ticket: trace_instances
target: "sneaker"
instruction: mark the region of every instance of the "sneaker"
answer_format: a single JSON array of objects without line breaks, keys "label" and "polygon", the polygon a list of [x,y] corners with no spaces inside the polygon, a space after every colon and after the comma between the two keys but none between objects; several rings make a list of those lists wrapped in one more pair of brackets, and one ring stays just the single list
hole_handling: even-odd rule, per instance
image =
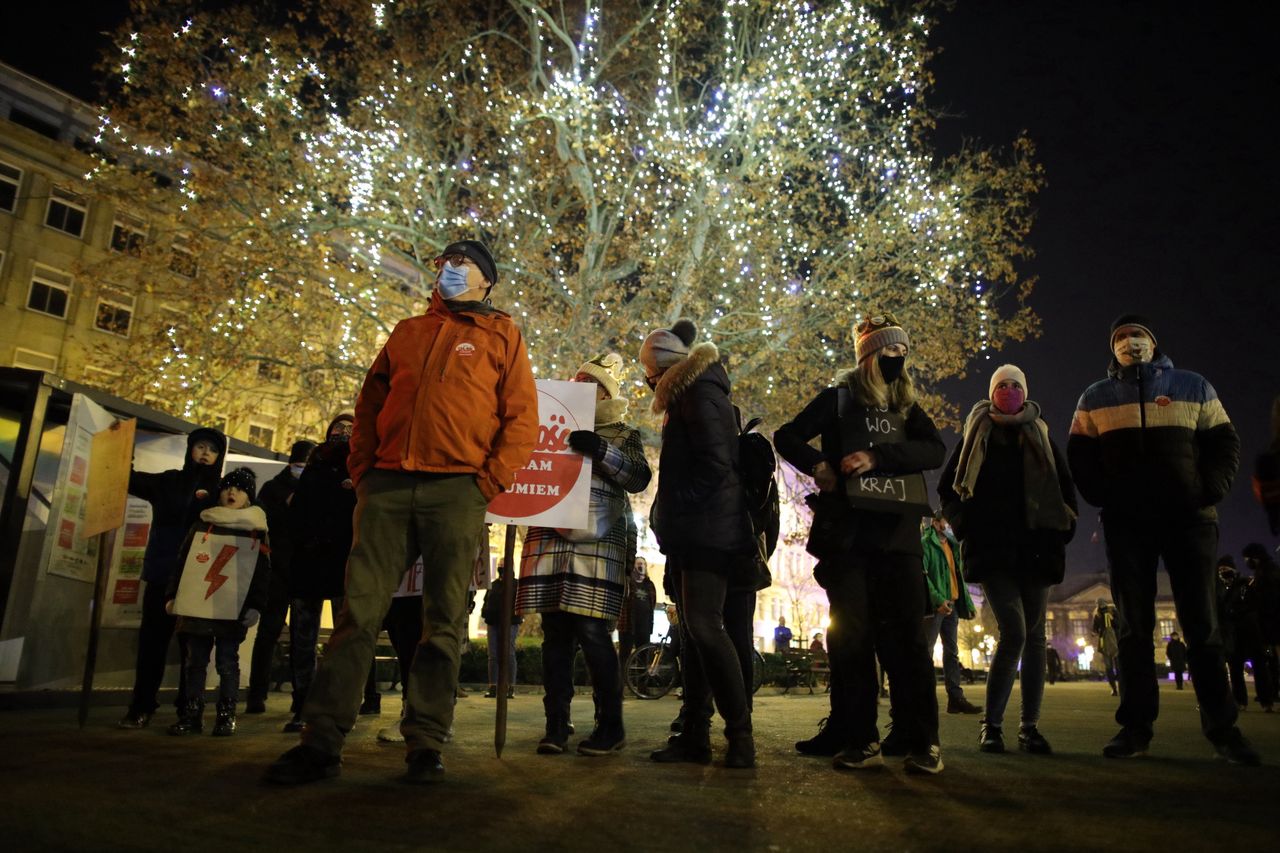
[{"label": "sneaker", "polygon": [[819,721],[817,734],[811,738],[795,742],[795,750],[802,755],[832,757],[841,751],[842,747],[846,745],[846,739],[829,724],[831,718],[825,717]]},{"label": "sneaker", "polygon": [[859,746],[850,746],[837,753],[833,759],[833,768],[838,769],[848,769],[855,770],[880,768],[884,766],[880,742],[873,742]]},{"label": "sneaker", "polygon": [[1051,746],[1045,737],[1039,732],[1037,727],[1033,725],[1020,727],[1017,738],[1020,749],[1031,754],[1047,755],[1052,754]]},{"label": "sneaker", "polygon": [[418,784],[428,784],[441,781],[444,777],[445,771],[440,752],[432,749],[420,749],[410,752],[406,758],[407,770],[402,778],[404,782]]},{"label": "sneaker", "polygon": [[152,720],[153,712],[139,712],[130,710],[117,722],[117,728],[124,729],[139,729],[146,728]]},{"label": "sneaker", "polygon": [[979,748],[981,752],[994,754],[1006,752],[1001,727],[983,722],[980,727],[979,742]]},{"label": "sneaker", "polygon": [[918,752],[908,755],[904,761],[904,769],[910,773],[919,773],[935,775],[941,772],[944,768],[939,745],[932,745],[927,752]]},{"label": "sneaker", "polygon": [[496,685],[490,685],[486,692],[484,694],[484,698],[496,698],[497,692]]},{"label": "sneaker", "polygon": [[899,737],[898,733],[890,726],[887,735],[880,741],[881,755],[885,757],[905,757],[910,752],[903,738]]},{"label": "sneaker", "polygon": [[548,734],[541,739],[536,748],[536,753],[543,755],[556,755],[563,754],[567,748],[567,737]]},{"label": "sneaker", "polygon": [[577,749],[578,754],[588,756],[603,756],[620,751],[626,746],[625,735],[621,727],[613,728],[597,727],[590,736],[579,743]]},{"label": "sneaker", "polygon": [[507,698],[512,699],[516,698],[516,689],[513,687],[507,687]]},{"label": "sneaker", "polygon": [[1222,741],[1214,744],[1216,755],[1231,764],[1243,766],[1258,766],[1262,763],[1260,755],[1238,729],[1233,728],[1230,734]]},{"label": "sneaker", "polygon": [[709,734],[704,734],[702,738],[691,737],[689,733],[682,733],[669,738],[665,748],[650,752],[650,760],[659,763],[680,763],[685,762],[706,765],[711,763],[712,757]]},{"label": "sneaker", "polygon": [[970,702],[962,696],[955,698],[949,698],[947,704],[946,713],[951,714],[976,714],[981,713],[982,709]]},{"label": "sneaker", "polygon": [[303,784],[336,777],[340,774],[341,764],[340,756],[330,755],[314,747],[304,744],[300,744],[283,753],[266,771],[265,781],[284,785]]},{"label": "sneaker", "polygon": [[1103,756],[1110,758],[1132,758],[1146,756],[1149,747],[1150,737],[1142,735],[1129,728],[1123,728],[1103,747]]}]

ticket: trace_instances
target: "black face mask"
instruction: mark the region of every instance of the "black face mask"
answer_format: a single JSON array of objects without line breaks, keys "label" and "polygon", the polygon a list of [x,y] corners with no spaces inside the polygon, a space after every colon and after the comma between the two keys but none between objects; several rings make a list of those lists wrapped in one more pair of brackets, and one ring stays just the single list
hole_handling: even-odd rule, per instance
[{"label": "black face mask", "polygon": [[897,380],[903,373],[905,362],[905,356],[892,356],[882,355],[878,357],[878,364],[882,375],[886,383],[889,384]]},{"label": "black face mask", "polygon": [[344,444],[349,442],[350,438],[350,433],[338,432],[328,436],[328,441],[331,443],[340,443]]}]

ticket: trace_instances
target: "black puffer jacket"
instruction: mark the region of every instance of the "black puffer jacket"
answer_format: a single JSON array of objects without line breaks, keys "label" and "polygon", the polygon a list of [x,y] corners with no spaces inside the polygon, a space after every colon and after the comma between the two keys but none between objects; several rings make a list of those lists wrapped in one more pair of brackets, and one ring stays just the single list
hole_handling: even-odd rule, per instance
[{"label": "black puffer jacket", "polygon": [[[1024,474],[1024,453],[1019,438],[1022,427],[993,425],[988,438],[986,454],[970,499],[962,501],[953,486],[963,443],[957,446],[942,473],[938,489],[944,514],[961,542],[961,551],[967,580],[980,583],[993,575],[1031,575],[1046,586],[1060,583],[1065,573],[1065,546],[1074,532],[1074,523],[1069,531],[1028,529]],[[1055,443],[1049,439],[1063,501],[1075,514],[1077,507],[1075,491],[1065,457]]]},{"label": "black puffer jacket", "polygon": [[344,595],[346,563],[353,539],[353,514],[356,502],[356,491],[343,485],[349,478],[347,466],[348,442],[331,440],[319,445],[313,453],[299,481],[290,505],[289,528],[293,549],[290,567],[290,593],[293,597],[311,599],[334,599]]},{"label": "black puffer jacket", "polygon": [[[840,473],[840,461],[850,450],[844,452],[838,414],[838,388],[830,387],[822,391],[793,420],[779,428],[774,435],[774,446],[784,460],[807,476],[820,461],[827,461],[840,477],[839,492],[844,494],[844,477]],[[905,441],[875,446],[878,470],[888,474],[916,473],[940,467],[945,458],[945,447],[933,422],[918,405],[913,404],[905,415]],[[921,555],[919,516],[853,509],[858,525],[853,545],[857,549]],[[850,414],[856,418],[865,417],[871,410],[857,401],[856,392]],[[821,450],[813,448],[808,442],[815,437],[821,437]]]},{"label": "black puffer jacket", "polygon": [[714,343],[704,342],[693,347],[686,358],[665,371],[655,390],[654,412],[666,414],[662,435],[658,488],[650,522],[664,555],[695,548],[704,548],[733,554],[751,552],[755,547],[743,489],[738,474],[738,424],[730,398],[730,383]]},{"label": "black puffer jacket", "polygon": [[[155,473],[130,471],[128,494],[150,502],[152,510],[152,521],[144,558],[143,581],[165,584],[174,573],[183,539],[201,511],[215,505],[217,501],[217,489],[226,453],[226,438],[221,432],[210,428],[198,428],[187,435],[187,448],[182,468]],[[217,459],[213,465],[200,465],[192,460],[191,447],[200,440],[211,442],[217,449]]]}]

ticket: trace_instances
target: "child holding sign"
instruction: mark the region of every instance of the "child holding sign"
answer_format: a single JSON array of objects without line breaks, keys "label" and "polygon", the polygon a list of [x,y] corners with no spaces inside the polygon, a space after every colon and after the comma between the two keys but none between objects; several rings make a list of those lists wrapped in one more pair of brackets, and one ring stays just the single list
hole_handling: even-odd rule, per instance
[{"label": "child holding sign", "polygon": [[214,737],[234,734],[240,675],[238,650],[250,627],[256,624],[265,601],[269,569],[266,513],[254,503],[256,478],[249,468],[238,468],[227,474],[219,484],[217,505],[201,512],[198,521],[193,524],[180,553],[180,569],[169,581],[166,610],[178,616],[176,632],[186,637],[188,651],[186,663],[186,711],[168,731],[172,736],[201,733],[206,674],[211,651],[220,680]]}]

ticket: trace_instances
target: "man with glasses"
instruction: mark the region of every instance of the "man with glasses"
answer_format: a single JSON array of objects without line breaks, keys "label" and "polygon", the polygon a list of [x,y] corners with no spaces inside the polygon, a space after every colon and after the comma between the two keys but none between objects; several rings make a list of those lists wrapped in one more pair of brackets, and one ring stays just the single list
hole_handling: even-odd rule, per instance
[{"label": "man with glasses", "polygon": [[337,776],[344,736],[354,726],[375,640],[402,576],[420,555],[423,560],[423,633],[409,675],[401,730],[408,750],[405,781],[419,783],[442,779],[441,750],[451,731],[469,583],[487,503],[511,485],[514,472],[528,463],[539,429],[536,389],[523,337],[510,316],[494,308],[487,299],[498,278],[495,262],[482,242],[465,240],[449,244],[435,261],[438,276],[428,312],[399,322],[368,372],[356,403],[348,466],[357,494],[354,541],[348,559],[345,603],[302,712],[301,744],[289,750],[268,769],[267,780],[282,784],[297,784]]}]

